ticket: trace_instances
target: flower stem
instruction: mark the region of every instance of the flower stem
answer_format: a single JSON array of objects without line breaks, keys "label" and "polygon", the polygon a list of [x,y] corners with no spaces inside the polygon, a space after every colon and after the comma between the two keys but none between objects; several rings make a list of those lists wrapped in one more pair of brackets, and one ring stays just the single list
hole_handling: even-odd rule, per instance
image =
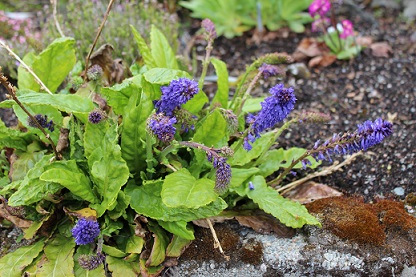
[{"label": "flower stem", "polygon": [[212,43],[213,45],[213,39],[211,38],[209,39],[208,40],[208,44],[206,48],[206,53],[204,61],[202,62],[203,66],[201,75],[198,82],[198,86],[201,91],[202,91],[204,83],[204,79],[205,79],[208,67],[210,63],[210,58],[211,52],[213,48]]}]

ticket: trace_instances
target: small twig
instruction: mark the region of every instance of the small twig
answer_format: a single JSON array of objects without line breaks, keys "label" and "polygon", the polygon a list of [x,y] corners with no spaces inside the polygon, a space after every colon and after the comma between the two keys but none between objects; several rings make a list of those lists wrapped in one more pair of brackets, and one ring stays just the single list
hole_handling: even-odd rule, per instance
[{"label": "small twig", "polygon": [[61,36],[61,37],[65,37],[65,36],[60,26],[59,22],[57,18],[57,0],[50,0],[51,3],[53,7],[53,17],[56,27],[58,31]]},{"label": "small twig", "polygon": [[12,56],[19,62],[21,66],[25,69],[34,77],[36,81],[41,87],[44,90],[48,93],[52,95],[53,94],[40,79],[25,62],[15,53],[14,53],[12,49],[1,40],[0,41],[0,46],[6,49],[9,53]]},{"label": "small twig", "polygon": [[335,163],[332,165],[328,167],[323,168],[321,171],[310,174],[303,178],[276,189],[279,193],[284,194],[307,181],[312,179],[316,177],[329,175],[330,174],[338,170],[342,167],[349,164],[357,157],[364,153],[361,151],[358,152],[350,156],[341,163]]},{"label": "small twig", "polygon": [[[85,64],[85,68],[87,71],[88,67],[89,61],[92,54],[97,43],[98,39],[107,20],[109,14],[111,10],[113,4],[115,0],[110,0],[105,14],[102,22],[101,25],[100,25],[97,33],[92,46],[86,58]],[[84,74],[84,80],[85,82],[87,78],[87,74]]]},{"label": "small twig", "polygon": [[[8,81],[7,76],[6,78],[0,70],[0,82],[7,90],[9,94],[12,98],[29,117],[31,121],[35,123],[37,127],[45,136],[49,141],[51,145],[55,155],[56,160],[60,160],[62,158],[61,157],[57,151],[54,143],[50,136],[45,130],[39,123],[36,119],[24,106],[19,100],[16,95],[16,88]],[[1,66],[0,69],[1,71]]]},{"label": "small twig", "polygon": [[228,261],[230,260],[230,256],[225,255],[225,254],[222,248],[215,231],[211,222],[207,217],[206,219],[205,219],[211,231],[214,241],[214,248],[219,248],[220,253],[224,256],[224,258]]}]

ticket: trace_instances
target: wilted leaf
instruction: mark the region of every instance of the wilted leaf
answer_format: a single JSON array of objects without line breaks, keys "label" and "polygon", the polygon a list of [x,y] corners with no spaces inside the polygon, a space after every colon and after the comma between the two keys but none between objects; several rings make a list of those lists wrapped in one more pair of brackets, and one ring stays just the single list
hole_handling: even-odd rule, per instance
[{"label": "wilted leaf", "polygon": [[372,50],[372,55],[376,57],[383,57],[388,58],[389,56],[389,54],[393,53],[393,50],[390,45],[386,42],[378,42],[370,45],[370,49]]},{"label": "wilted leaf", "polygon": [[281,223],[276,218],[261,211],[253,212],[253,215],[249,215],[235,216],[235,219],[242,225],[251,228],[257,232],[263,234],[268,234],[273,233],[279,237],[292,237],[296,233],[295,229],[288,227]]},{"label": "wilted leaf", "polygon": [[[3,218],[13,223],[16,227],[21,228],[26,228],[30,227],[33,223],[32,221],[23,219],[17,216],[11,214],[10,211],[6,208],[7,203],[1,203],[0,206],[0,218]],[[10,209],[15,207],[10,207],[9,209]]]},{"label": "wilted leaf", "polygon": [[169,242],[169,240],[164,230],[158,226],[158,225],[151,222],[149,222],[148,226],[149,230],[153,233],[154,243],[153,241],[153,246],[151,251],[150,256],[146,262],[146,267],[158,266],[159,265],[165,260],[166,254],[166,248]]},{"label": "wilted leaf", "polygon": [[173,236],[173,237],[166,250],[166,256],[169,257],[180,257],[185,250],[187,246],[189,246],[191,242],[191,240],[188,240],[178,236]]},{"label": "wilted leaf", "polygon": [[321,54],[323,55],[313,57],[308,63],[309,68],[310,67],[314,67],[318,66],[322,67],[326,67],[332,64],[337,60],[337,56],[332,54],[327,53]]},{"label": "wilted leaf", "polygon": [[343,195],[342,193],[326,185],[320,183],[312,182],[314,181],[309,181],[282,195],[285,197],[292,200],[297,201],[303,204],[311,202],[320,199],[330,197]]}]

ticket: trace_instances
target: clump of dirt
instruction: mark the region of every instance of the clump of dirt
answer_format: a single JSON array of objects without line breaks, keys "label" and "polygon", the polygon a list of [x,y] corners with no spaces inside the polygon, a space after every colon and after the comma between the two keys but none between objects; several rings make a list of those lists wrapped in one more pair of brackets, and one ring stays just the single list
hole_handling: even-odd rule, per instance
[{"label": "clump of dirt", "polygon": [[414,251],[414,244],[416,240],[416,218],[408,214],[402,203],[389,200],[382,200],[373,204],[365,203],[362,197],[332,197],[330,198],[320,199],[306,205],[308,211],[320,218],[324,229],[343,239],[358,243],[359,249],[363,249],[372,254],[367,256],[368,260],[376,260],[380,259],[381,255],[391,255],[396,257],[403,262],[411,265],[416,263],[416,254]]},{"label": "clump of dirt", "polygon": [[185,251],[180,258],[182,262],[186,260],[202,261],[213,260],[218,263],[224,263],[229,266],[237,263],[241,261],[248,264],[258,265],[262,262],[263,252],[263,247],[261,243],[254,239],[250,239],[243,243],[240,239],[241,237],[239,233],[228,223],[216,224],[214,227],[219,241],[224,251],[224,254],[230,257],[229,261],[226,260],[219,250],[214,248],[214,243],[213,236],[209,229],[198,227],[195,228],[195,237],[197,238]]}]

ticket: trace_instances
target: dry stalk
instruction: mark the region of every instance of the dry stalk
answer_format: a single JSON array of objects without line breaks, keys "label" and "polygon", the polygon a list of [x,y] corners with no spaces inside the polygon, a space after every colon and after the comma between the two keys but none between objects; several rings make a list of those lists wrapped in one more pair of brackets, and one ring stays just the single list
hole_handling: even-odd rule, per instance
[{"label": "dry stalk", "polygon": [[230,260],[230,256],[225,255],[225,254],[219,241],[214,228],[211,222],[207,217],[206,219],[207,223],[211,231],[214,241],[214,248],[219,248],[220,253],[224,256],[225,260],[229,261]]},{"label": "dry stalk", "polygon": [[[111,10],[113,4],[115,0],[110,0],[105,14],[102,22],[101,25],[100,25],[93,43],[89,52],[86,58],[85,65],[85,71],[87,71],[90,58],[92,54],[97,43],[98,39],[107,20],[109,14]],[[84,74],[84,80],[85,82],[87,78],[87,74]]]},{"label": "dry stalk", "polygon": [[58,31],[61,36],[61,37],[65,37],[65,36],[60,26],[59,22],[57,18],[57,0],[50,0],[51,3],[53,7],[53,17],[55,25]]},{"label": "dry stalk", "polygon": [[364,154],[362,153],[364,152],[360,151],[350,156],[341,163],[337,162],[334,162],[334,164],[328,167],[323,168],[321,171],[310,174],[303,178],[295,181],[286,185],[276,189],[280,194],[284,194],[302,184],[307,181],[312,179],[316,177],[329,175],[336,171],[341,169],[344,166],[349,164],[353,161],[354,161],[357,156]]},{"label": "dry stalk", "polygon": [[12,49],[1,40],[0,41],[0,47],[2,47],[8,51],[10,55],[14,57],[20,64],[20,66],[21,66],[26,70],[34,77],[36,82],[40,85],[43,90],[52,95],[53,94],[40,79],[25,62],[15,53],[14,53]]},{"label": "dry stalk", "polygon": [[56,160],[58,160],[62,159],[61,155],[57,152],[56,147],[53,141],[50,136],[45,130],[39,123],[36,119],[25,107],[19,100],[16,95],[16,88],[8,81],[7,77],[5,77],[1,71],[1,66],[0,68],[0,82],[7,90],[9,94],[12,98],[29,117],[31,121],[35,123],[38,129],[43,133],[50,143],[55,155]]}]

